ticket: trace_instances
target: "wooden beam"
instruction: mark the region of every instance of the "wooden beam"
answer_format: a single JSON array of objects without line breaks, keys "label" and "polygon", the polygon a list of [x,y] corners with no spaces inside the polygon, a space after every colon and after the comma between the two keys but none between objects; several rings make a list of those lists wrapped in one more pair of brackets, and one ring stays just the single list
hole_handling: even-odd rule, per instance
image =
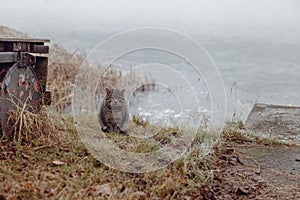
[{"label": "wooden beam", "polygon": [[46,91],[47,76],[48,72],[48,59],[47,57],[43,57],[37,56],[36,59],[36,65],[34,69],[35,72],[38,79],[38,81],[40,85],[43,92]]},{"label": "wooden beam", "polygon": [[10,37],[4,38],[6,37],[2,38],[0,36],[0,42],[22,42],[37,43],[43,43],[50,42],[50,40],[48,39],[33,39],[27,38],[29,39],[21,38],[8,38]]},{"label": "wooden beam", "polygon": [[16,52],[21,52],[19,51],[26,52],[30,52],[30,43],[22,42],[14,42],[13,45],[13,51]]},{"label": "wooden beam", "polygon": [[5,48],[4,43],[1,43],[0,41],[0,52],[3,52]]},{"label": "wooden beam", "polygon": [[18,57],[18,53],[16,52],[0,52],[0,63],[4,63],[17,62]]},{"label": "wooden beam", "polygon": [[43,53],[48,54],[49,52],[49,46],[39,45],[34,45],[33,48],[32,52],[35,53]]}]

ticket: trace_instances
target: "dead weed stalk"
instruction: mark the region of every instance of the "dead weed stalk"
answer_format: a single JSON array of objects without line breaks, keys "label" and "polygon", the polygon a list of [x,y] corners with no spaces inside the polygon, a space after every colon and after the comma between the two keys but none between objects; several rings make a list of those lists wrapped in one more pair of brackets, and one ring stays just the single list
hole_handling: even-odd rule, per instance
[{"label": "dead weed stalk", "polygon": [[9,114],[8,123],[12,125],[12,130],[14,134],[13,141],[16,144],[26,144],[35,146],[43,144],[56,137],[58,132],[65,129],[65,126],[60,116],[54,113],[44,106],[37,112],[32,109],[28,109],[28,106],[25,102],[22,106],[18,105],[15,105],[16,110],[11,110]]}]

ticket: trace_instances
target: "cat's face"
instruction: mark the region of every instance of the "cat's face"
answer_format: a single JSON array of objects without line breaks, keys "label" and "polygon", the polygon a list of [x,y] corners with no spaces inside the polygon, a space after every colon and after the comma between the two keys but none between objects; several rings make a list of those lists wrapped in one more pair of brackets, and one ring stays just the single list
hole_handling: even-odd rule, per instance
[{"label": "cat's face", "polygon": [[125,89],[121,90],[117,89],[112,89],[106,88],[106,103],[108,103],[112,106],[120,106],[124,105],[125,101],[125,94],[124,96]]}]

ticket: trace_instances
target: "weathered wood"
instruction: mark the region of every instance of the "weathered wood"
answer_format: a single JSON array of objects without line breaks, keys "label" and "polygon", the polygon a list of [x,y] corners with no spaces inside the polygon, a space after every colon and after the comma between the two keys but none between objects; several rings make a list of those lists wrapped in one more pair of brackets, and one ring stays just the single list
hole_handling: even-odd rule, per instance
[{"label": "weathered wood", "polygon": [[16,52],[22,52],[20,51],[25,52],[30,52],[30,43],[22,42],[14,42],[13,45],[13,51]]},{"label": "weathered wood", "polygon": [[3,52],[5,48],[4,43],[1,43],[0,41],[0,52]]},{"label": "weathered wood", "polygon": [[295,143],[300,144],[300,107],[282,106],[277,105],[259,104],[255,104],[246,121],[245,124],[246,129],[253,131],[255,133],[262,134],[269,137],[286,141]]},{"label": "weathered wood", "polygon": [[49,46],[39,45],[33,45],[33,49],[32,52],[35,53],[43,53],[48,54],[49,52]]},{"label": "weathered wood", "polygon": [[18,53],[16,52],[0,52],[0,63],[8,63],[17,62],[18,57]]},{"label": "weathered wood", "polygon": [[37,56],[36,59],[36,65],[34,69],[35,72],[39,83],[41,87],[42,91],[46,91],[47,76],[48,72],[48,58],[46,57],[41,57]]},{"label": "weathered wood", "polygon": [[[14,102],[24,102],[29,100],[31,106],[35,108],[39,108],[41,102],[47,105],[51,105],[51,93],[46,90],[48,62],[48,58],[44,54],[49,54],[49,47],[43,44],[47,42],[51,42],[47,39],[0,38],[0,86],[5,82],[5,88],[8,88],[6,92],[0,91],[0,132],[8,138],[12,138],[13,134],[13,125],[8,123],[9,116],[8,111],[17,109],[11,105],[18,105],[12,103],[9,94],[12,94],[16,101]],[[34,67],[34,73],[31,67]],[[40,85],[40,90],[38,86],[38,85]]]},{"label": "weathered wood", "polygon": [[6,37],[2,38],[0,36],[0,42],[22,42],[37,43],[43,43],[50,42],[50,40],[48,39],[35,39],[27,38],[29,39],[21,38],[9,38],[11,37],[4,38]]},{"label": "weathered wood", "polygon": [[1,43],[2,43],[3,47],[3,52],[12,52],[13,50],[13,43],[12,42],[0,42]]},{"label": "weathered wood", "polygon": [[36,57],[26,52],[27,53],[21,52],[20,54],[22,61],[22,66],[24,62],[25,63],[27,64],[24,64],[28,66],[29,65],[31,66],[35,64],[36,62]]}]

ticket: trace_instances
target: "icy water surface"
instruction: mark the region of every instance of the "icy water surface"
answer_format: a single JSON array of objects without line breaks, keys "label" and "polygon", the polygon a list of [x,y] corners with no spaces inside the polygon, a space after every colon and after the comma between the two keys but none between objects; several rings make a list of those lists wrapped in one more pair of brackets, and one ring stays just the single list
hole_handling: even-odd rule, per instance
[{"label": "icy water surface", "polygon": [[[282,43],[278,41],[255,40],[239,38],[214,38],[206,37],[200,42],[210,55],[212,59],[216,64],[221,74],[224,84],[227,98],[225,100],[227,107],[226,120],[241,120],[245,121],[251,109],[255,102],[284,105],[300,106],[300,100],[299,80],[300,76],[300,44],[296,43]],[[157,84],[154,90],[138,93],[134,96],[129,93],[130,109],[132,115],[138,115],[145,119],[155,122],[176,124],[177,120],[188,115],[201,115],[200,120],[205,120],[206,116],[211,116],[211,93],[205,81],[207,77],[203,77],[192,66],[179,56],[171,53],[157,50],[144,49],[123,55],[113,62],[114,65],[119,67],[125,72],[131,69],[137,69],[141,72],[145,71],[145,74],[149,75],[149,80],[158,83],[165,80],[164,84]],[[104,63],[115,55],[106,55],[103,57],[93,50],[91,59]],[[142,66],[153,62],[154,69]],[[197,106],[193,99],[196,94]],[[160,72],[160,68],[168,69]]]}]

